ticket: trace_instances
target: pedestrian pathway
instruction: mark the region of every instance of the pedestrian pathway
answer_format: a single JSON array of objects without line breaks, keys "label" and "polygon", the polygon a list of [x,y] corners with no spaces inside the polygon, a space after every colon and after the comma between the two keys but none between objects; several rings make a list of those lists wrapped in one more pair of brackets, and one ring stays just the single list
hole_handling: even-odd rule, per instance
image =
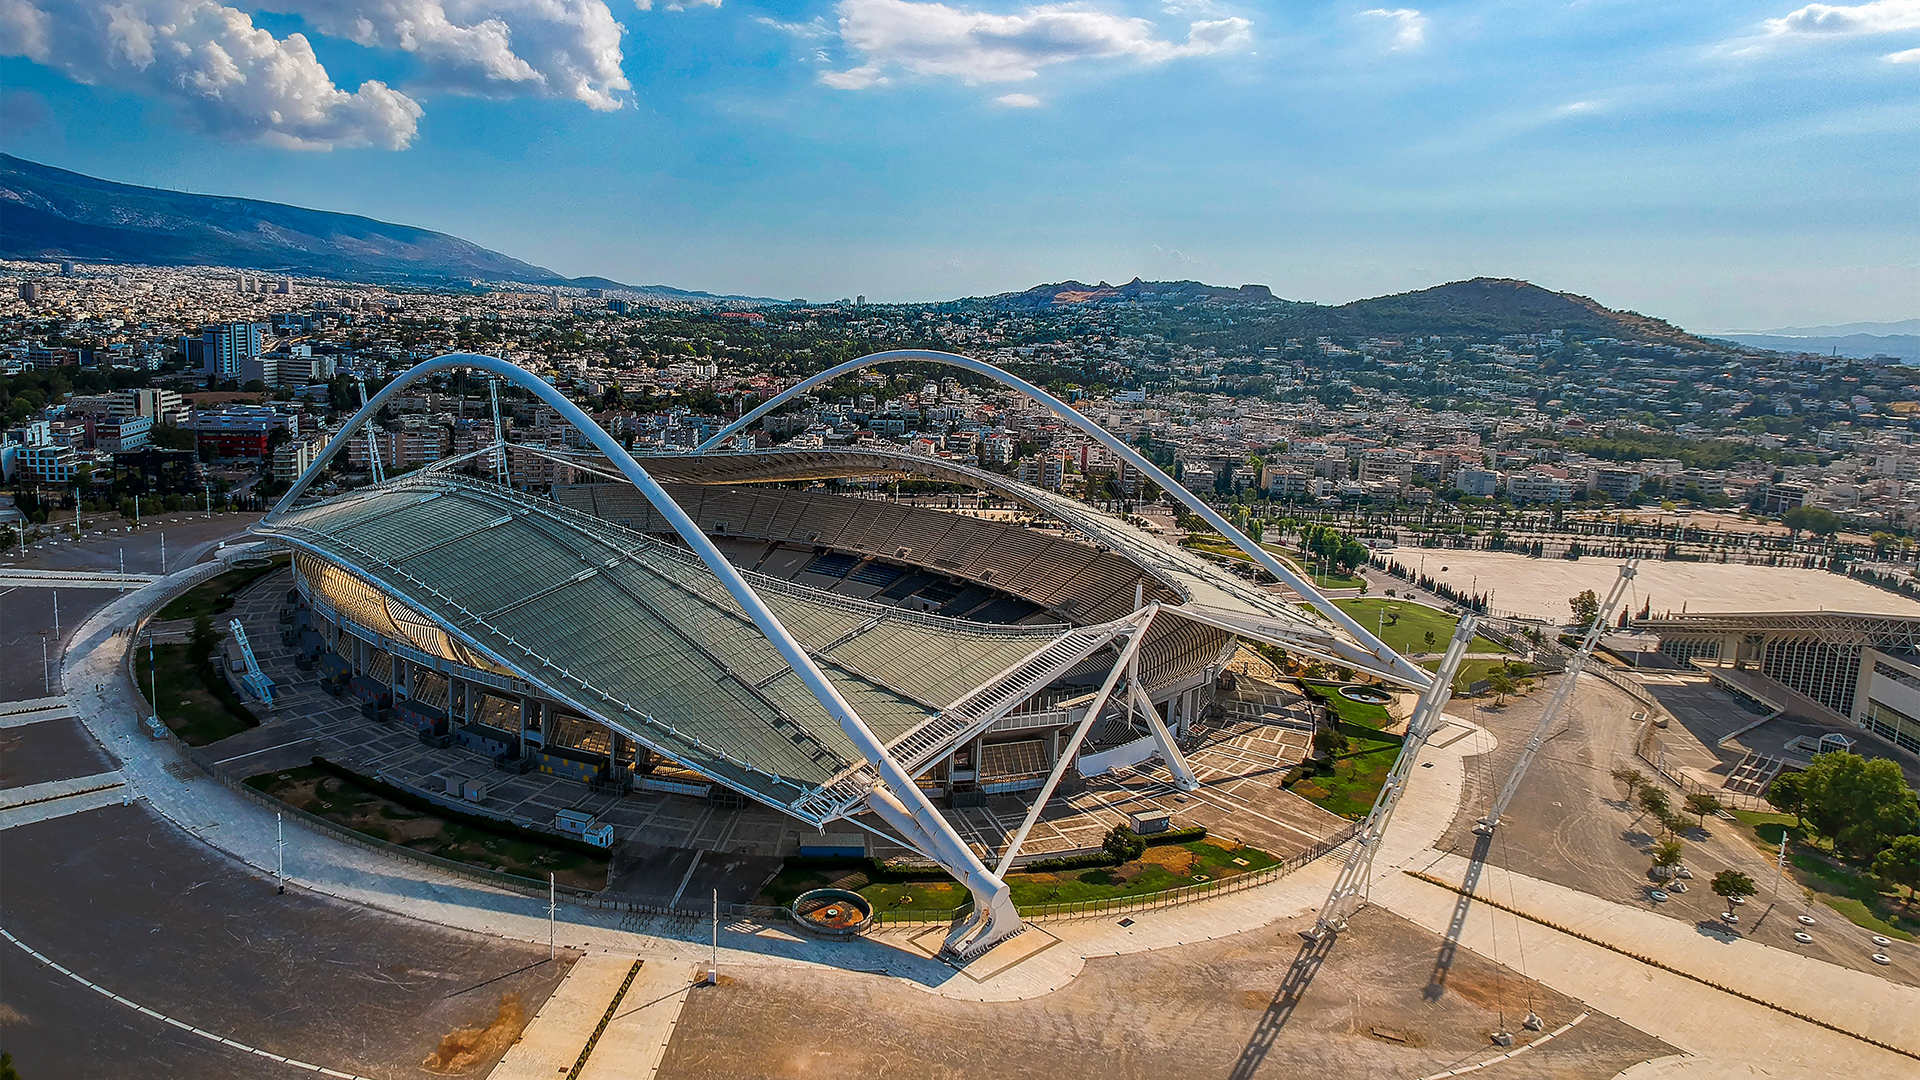
[{"label": "pedestrian pathway", "polygon": [[[1920,1054],[1920,989],[1865,972],[1817,960],[1712,927],[1704,929],[1666,916],[1608,901],[1586,893],[1490,865],[1484,867],[1474,894],[1549,925],[1562,927],[1626,954],[1649,957],[1666,966],[1800,1015]],[[1425,873],[1457,887],[1465,878],[1470,861],[1455,854],[1439,855]]]}]

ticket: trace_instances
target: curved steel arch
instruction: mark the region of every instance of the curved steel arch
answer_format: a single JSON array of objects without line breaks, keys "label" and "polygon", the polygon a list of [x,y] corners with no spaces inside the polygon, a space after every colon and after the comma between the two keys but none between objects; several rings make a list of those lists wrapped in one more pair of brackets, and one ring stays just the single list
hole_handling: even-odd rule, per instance
[{"label": "curved steel arch", "polygon": [[869,801],[874,811],[967,885],[975,900],[974,916],[947,939],[950,950],[966,952],[991,936],[995,941],[1017,930],[1020,924],[1006,885],[994,875],[953,830],[911,776],[892,756],[772,611],[692,519],[617,441],[564,394],[540,377],[506,360],[478,354],[452,353],[429,359],[402,373],[369,400],[334,437],[267,516],[268,520],[289,510],[336,453],[399,391],[423,378],[450,369],[466,368],[486,371],[527,389],[581,432],[647,498],[716,577],[860,752],[879,772],[888,789],[873,791]]},{"label": "curved steel arch", "polygon": [[1297,573],[1246,536],[1195,495],[1131,447],[1050,393],[990,363],[938,350],[887,350],[850,360],[806,378],[764,402],[701,444],[694,453],[705,453],[775,409],[812,388],[862,368],[891,361],[922,360],[955,367],[991,378],[1037,401],[1129,463],[1209,523],[1251,559],[1286,584],[1350,634],[1386,668],[1411,685],[1424,689],[1431,681],[1431,673],[1405,659],[1326,598]]}]

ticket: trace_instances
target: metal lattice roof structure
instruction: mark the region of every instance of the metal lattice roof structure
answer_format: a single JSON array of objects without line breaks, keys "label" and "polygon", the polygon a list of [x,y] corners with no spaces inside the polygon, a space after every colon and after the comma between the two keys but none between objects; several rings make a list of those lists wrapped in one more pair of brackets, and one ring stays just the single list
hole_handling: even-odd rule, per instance
[{"label": "metal lattice roof structure", "polygon": [[[861,755],[697,557],[676,547],[553,503],[455,475],[405,477],[281,515],[260,528],[395,596],[463,647],[595,718],[716,779],[774,805],[789,807],[863,763]],[[995,626],[949,619],[817,592],[776,578],[748,574],[750,582],[879,737],[892,744],[916,734],[1004,672],[1062,642],[1081,660],[1112,635],[1053,626]]]}]

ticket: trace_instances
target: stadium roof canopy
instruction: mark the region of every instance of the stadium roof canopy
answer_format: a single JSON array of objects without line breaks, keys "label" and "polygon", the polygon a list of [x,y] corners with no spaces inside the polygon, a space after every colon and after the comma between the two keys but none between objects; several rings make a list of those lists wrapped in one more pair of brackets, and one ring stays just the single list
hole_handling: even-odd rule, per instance
[{"label": "stadium roof canopy", "polygon": [[[1111,644],[1120,652],[1080,728],[1098,718],[1123,670],[1133,670],[1159,613],[1191,630],[1243,635],[1354,666],[1423,689],[1433,676],[1387,648],[1284,564],[1133,450],[1050,394],[987,364],[950,354],[913,351],[863,359],[930,359],[986,374],[1033,397],[1129,462],[1319,610],[1309,610],[1270,596],[1201,559],[1078,502],[966,466],[890,452],[708,454],[723,437],[806,389],[862,363],[839,364],[768,400],[692,455],[639,462],[562,392],[516,365],[491,357],[457,353],[423,362],[382,388],[337,434],[255,531],[302,550],[315,595],[366,626],[392,626],[414,643],[511,673],[533,689],[736,790],[814,823],[872,811],[914,848],[953,872],[974,893],[975,914],[947,938],[950,950],[971,956],[1020,926],[1006,886],[964,842],[916,783],[915,775]],[[820,591],[737,568],[652,472],[693,483],[740,483],[900,472],[942,476],[999,492],[1057,520],[1152,576],[1174,597],[1088,625],[996,625],[937,617]],[[298,500],[336,453],[400,390],[423,377],[466,367],[515,382],[561,414],[640,493],[683,547],[563,505],[434,468],[304,506]],[[1197,784],[1150,703],[1140,710],[1176,777]],[[1128,682],[1134,705],[1144,697],[1138,676]]]},{"label": "stadium roof canopy", "polygon": [[[550,502],[446,473],[401,478],[277,516],[261,530],[348,570],[424,615],[440,629],[563,702],[738,790],[817,822],[831,812],[804,797],[865,764],[862,755],[699,559],[682,549]],[[1000,626],[949,619],[822,592],[746,571],[745,577],[892,753],[944,749],[973,724],[961,720],[988,700],[1031,686],[1040,674],[1057,675],[1111,641],[1113,631],[1063,626]],[[980,674],[1002,674],[1043,652],[1047,662],[1007,686]]]}]

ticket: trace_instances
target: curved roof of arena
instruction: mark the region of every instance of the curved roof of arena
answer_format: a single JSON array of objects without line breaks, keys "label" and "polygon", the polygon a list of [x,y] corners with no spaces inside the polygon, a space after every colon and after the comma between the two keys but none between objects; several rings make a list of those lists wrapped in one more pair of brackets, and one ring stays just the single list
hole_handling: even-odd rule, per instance
[{"label": "curved roof of arena", "polygon": [[[810,821],[827,820],[855,807],[874,783],[870,766],[701,560],[683,548],[587,512],[446,472],[428,471],[387,481],[266,519],[255,530],[304,550],[405,605],[388,620],[355,619],[367,625],[399,625],[416,644],[427,624],[445,634],[439,654],[473,666],[510,670],[534,689],[728,786]],[[743,569],[748,581],[897,760],[914,773],[1101,649],[1114,638],[1115,624],[996,625],[935,616],[834,594]],[[1226,619],[1208,626],[1182,620],[1154,630],[1159,656],[1190,655],[1243,621],[1346,652],[1359,648],[1319,615],[1269,596],[1209,563],[1074,501],[981,471],[910,456],[862,451],[739,454],[647,459],[649,472],[685,483],[723,483],[830,478],[893,471],[942,476],[1001,492],[1060,521],[1159,580],[1163,602]],[[321,590],[338,605],[350,589]]]}]

